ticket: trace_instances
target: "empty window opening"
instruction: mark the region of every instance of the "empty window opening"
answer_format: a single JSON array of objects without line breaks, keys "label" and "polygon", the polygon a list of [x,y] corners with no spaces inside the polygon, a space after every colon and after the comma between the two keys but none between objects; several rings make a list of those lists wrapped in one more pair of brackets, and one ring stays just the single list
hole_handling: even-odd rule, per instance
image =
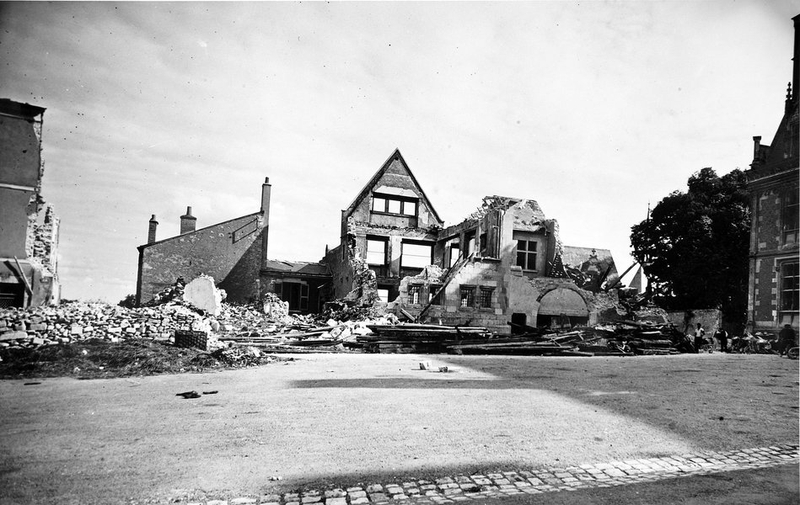
[{"label": "empty window opening", "polygon": [[378,297],[379,301],[386,303],[388,303],[389,299],[389,289],[387,288],[378,288],[377,293],[378,291]]},{"label": "empty window opening", "polygon": [[428,288],[428,302],[432,305],[443,305],[444,289],[441,293],[439,292],[442,288],[441,284],[431,284]]},{"label": "empty window opening", "polygon": [[385,265],[387,262],[387,258],[388,240],[381,238],[367,238],[367,263],[371,265]]},{"label": "empty window opening", "polygon": [[275,284],[275,293],[278,294],[283,301],[288,302],[290,311],[304,311],[308,310],[309,296],[309,287],[307,283],[301,282],[284,281],[284,282]]},{"label": "empty window opening", "polygon": [[450,257],[449,262],[449,267],[453,267],[458,260],[460,255],[460,246],[457,242],[450,245],[449,250]]},{"label": "empty window opening", "polygon": [[412,198],[403,198],[390,195],[374,195],[372,203],[372,212],[395,214],[409,216],[416,216],[417,212],[417,200]]},{"label": "empty window opening", "polygon": [[475,252],[475,246],[476,234],[475,230],[473,230],[465,233],[465,240],[466,246],[464,250],[464,257],[468,257]]},{"label": "empty window opening", "polygon": [[401,276],[417,275],[422,271],[424,267],[432,264],[433,260],[433,245],[429,243],[409,242],[403,241],[401,245]]}]

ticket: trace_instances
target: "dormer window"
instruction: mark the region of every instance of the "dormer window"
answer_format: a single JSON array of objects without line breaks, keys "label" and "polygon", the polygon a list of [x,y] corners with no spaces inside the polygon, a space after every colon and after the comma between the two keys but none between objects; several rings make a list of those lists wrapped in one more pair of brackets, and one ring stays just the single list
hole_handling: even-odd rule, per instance
[{"label": "dormer window", "polygon": [[394,195],[382,194],[373,194],[372,209],[373,212],[408,216],[416,216],[418,199],[414,198]]}]

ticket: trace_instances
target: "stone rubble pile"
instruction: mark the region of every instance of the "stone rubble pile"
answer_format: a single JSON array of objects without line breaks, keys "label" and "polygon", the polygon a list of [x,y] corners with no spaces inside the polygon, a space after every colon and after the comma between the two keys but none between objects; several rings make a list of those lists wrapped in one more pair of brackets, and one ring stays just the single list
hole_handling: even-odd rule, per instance
[{"label": "stone rubble pile", "polygon": [[114,342],[127,338],[147,338],[157,340],[169,340],[177,329],[201,330],[211,325],[202,315],[185,306],[177,304],[170,304],[154,307],[131,309],[100,303],[69,302],[58,306],[27,308],[29,309],[0,309],[0,348],[63,344],[90,339],[104,339]]},{"label": "stone rubble pile", "polygon": [[255,340],[268,341],[279,344],[311,343],[311,336],[318,345],[324,345],[328,339],[333,344],[348,340],[355,341],[355,337],[370,332],[366,325],[377,323],[387,324],[397,320],[391,316],[353,321],[344,321],[318,316],[305,316],[290,314],[287,303],[268,293],[262,303],[256,306],[234,305],[222,302],[217,316],[191,305],[180,296],[169,297],[170,301],[160,305],[136,308],[129,308],[96,302],[67,302],[57,306],[35,307],[24,309],[8,308],[0,309],[0,350],[11,348],[33,348],[46,345],[65,344],[92,339],[100,339],[115,342],[126,339],[147,339],[174,342],[176,330],[208,333],[208,351]]}]

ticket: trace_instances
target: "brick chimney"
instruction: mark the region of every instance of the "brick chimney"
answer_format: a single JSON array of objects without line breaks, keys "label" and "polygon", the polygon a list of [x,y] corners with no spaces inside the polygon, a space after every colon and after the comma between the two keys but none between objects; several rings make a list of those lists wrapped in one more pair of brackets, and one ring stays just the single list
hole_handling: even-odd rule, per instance
[{"label": "brick chimney", "polygon": [[157,228],[159,223],[156,219],[156,215],[154,214],[150,217],[149,223],[148,236],[147,243],[150,244],[156,242],[156,236]]},{"label": "brick chimney", "polygon": [[271,194],[271,186],[269,183],[269,178],[265,176],[265,181],[262,185],[261,210],[264,216],[264,220],[265,226],[269,226],[269,217]]},{"label": "brick chimney", "polygon": [[187,206],[186,214],[180,217],[180,235],[193,232],[196,230],[196,218],[192,214],[192,210],[191,206]]}]

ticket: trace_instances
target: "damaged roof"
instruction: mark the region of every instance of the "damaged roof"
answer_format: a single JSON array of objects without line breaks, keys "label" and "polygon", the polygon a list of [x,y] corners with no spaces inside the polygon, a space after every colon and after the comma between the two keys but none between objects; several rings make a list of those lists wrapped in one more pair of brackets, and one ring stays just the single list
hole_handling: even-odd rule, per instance
[{"label": "damaged roof", "polygon": [[593,255],[597,257],[597,265],[603,273],[610,266],[612,267],[609,273],[609,277],[617,274],[614,261],[610,250],[587,247],[577,247],[563,245],[562,260],[563,264],[575,268],[579,268],[591,259]]},{"label": "damaged roof", "polygon": [[468,219],[478,219],[483,217],[490,212],[494,210],[506,210],[518,204],[528,208],[533,211],[537,218],[541,220],[545,220],[545,215],[538,203],[534,200],[529,199],[508,197],[496,195],[483,197],[481,206],[474,212],[470,215]]},{"label": "damaged roof", "polygon": [[276,272],[317,276],[331,276],[327,265],[318,263],[294,261],[274,260],[267,260],[265,270],[278,271]]},{"label": "damaged roof", "polygon": [[419,191],[426,205],[432,214],[439,223],[444,223],[441,219],[427,196],[397,147],[392,154],[384,163],[381,167],[361,190],[356,197],[345,210],[346,215],[351,214],[356,207],[368,196],[370,191],[375,186],[391,165],[394,160],[398,160],[402,165],[404,169],[408,174],[414,184]]}]

